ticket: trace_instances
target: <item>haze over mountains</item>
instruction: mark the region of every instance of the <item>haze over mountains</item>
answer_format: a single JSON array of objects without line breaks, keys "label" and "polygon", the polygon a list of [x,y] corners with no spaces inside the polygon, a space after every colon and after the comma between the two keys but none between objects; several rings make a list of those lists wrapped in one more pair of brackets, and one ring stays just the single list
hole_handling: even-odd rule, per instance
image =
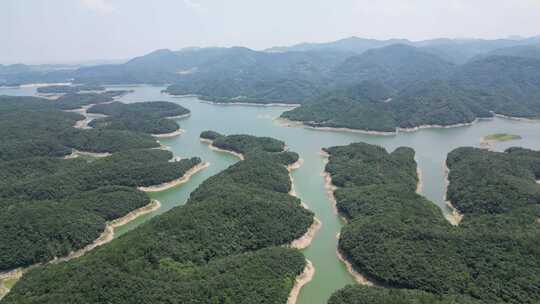
[{"label": "haze over mountains", "polygon": [[215,102],[298,103],[306,105],[283,115],[287,118],[300,121],[313,126],[356,128],[379,131],[392,131],[398,128],[410,128],[426,124],[447,125],[471,122],[478,118],[489,117],[495,114],[531,118],[540,117],[540,36],[524,39],[506,39],[490,40],[472,39],[464,40],[440,39],[415,42],[400,39],[386,40],[373,40],[354,37],[327,43],[308,43],[259,51],[241,47],[223,48],[190,48],[174,51],[163,49],[132,59],[122,64],[90,66],[77,69],[46,69],[24,65],[0,66],[0,83],[9,84],[35,82],[67,82],[101,84],[168,84],[167,92],[176,95],[197,95],[201,98]]}]

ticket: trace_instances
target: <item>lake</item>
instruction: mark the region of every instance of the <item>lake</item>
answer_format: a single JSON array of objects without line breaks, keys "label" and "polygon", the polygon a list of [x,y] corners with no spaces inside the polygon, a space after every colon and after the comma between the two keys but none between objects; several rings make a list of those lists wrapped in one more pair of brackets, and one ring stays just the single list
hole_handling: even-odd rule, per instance
[{"label": "lake", "polygon": [[[149,86],[114,86],[110,89],[130,89],[135,91],[119,99],[124,102],[135,102],[165,100],[177,103],[191,110],[192,116],[177,121],[186,132],[177,137],[159,140],[165,145],[169,146],[176,156],[186,157],[197,156],[210,163],[210,167],[193,176],[188,182],[180,186],[163,192],[150,194],[153,198],[157,199],[163,204],[159,210],[139,218],[125,226],[119,228],[114,232],[119,236],[160,214],[185,203],[192,191],[207,178],[221,171],[239,160],[230,154],[213,151],[205,144],[200,142],[199,135],[203,130],[213,130],[226,135],[233,134],[250,134],[258,136],[269,136],[282,140],[304,160],[302,167],[292,172],[297,194],[315,213],[322,225],[311,246],[302,252],[313,264],[316,270],[314,279],[302,289],[298,303],[303,304],[324,304],[332,293],[348,284],[355,283],[343,264],[336,258],[337,236],[343,224],[335,212],[327,195],[322,174],[324,167],[324,159],[320,154],[321,148],[358,142],[365,142],[382,146],[391,151],[400,146],[407,146],[415,149],[417,162],[422,173],[423,188],[422,193],[435,204],[439,206],[445,215],[450,214],[444,202],[444,173],[443,166],[447,153],[460,146],[480,146],[480,141],[483,136],[495,133],[506,133],[520,135],[522,139],[514,141],[497,143],[494,147],[498,150],[503,150],[511,146],[520,146],[540,150],[540,123],[509,120],[496,118],[479,122],[473,126],[447,129],[426,129],[410,133],[400,133],[395,136],[377,136],[358,133],[321,131],[298,127],[284,127],[274,120],[287,108],[279,107],[229,106],[204,103],[193,97],[174,97],[160,93],[165,87]],[[15,89],[0,89],[0,95],[35,95],[35,88],[25,88]]]}]

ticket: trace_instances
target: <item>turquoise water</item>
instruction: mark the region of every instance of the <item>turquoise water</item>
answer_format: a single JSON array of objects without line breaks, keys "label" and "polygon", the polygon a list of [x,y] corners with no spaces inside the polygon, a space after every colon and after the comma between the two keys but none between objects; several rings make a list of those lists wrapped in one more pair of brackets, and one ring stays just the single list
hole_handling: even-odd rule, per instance
[{"label": "turquoise water", "polygon": [[[162,207],[157,211],[139,218],[115,231],[117,236],[121,235],[153,217],[185,203],[191,192],[205,179],[221,171],[239,160],[232,155],[211,150],[203,143],[199,142],[199,134],[205,130],[214,130],[224,134],[236,134],[240,133],[274,137],[285,141],[292,151],[299,153],[304,162],[301,168],[292,172],[297,193],[322,222],[322,226],[310,247],[303,251],[307,259],[313,262],[316,270],[314,279],[302,289],[298,303],[305,304],[326,303],[328,298],[334,291],[354,282],[344,266],[336,257],[337,236],[343,224],[335,213],[327,196],[322,175],[325,160],[319,153],[321,148],[361,141],[380,145],[391,151],[400,146],[409,146],[416,150],[416,158],[423,175],[423,194],[441,208],[445,214],[449,214],[444,204],[444,176],[443,165],[447,153],[460,146],[479,146],[481,137],[494,133],[510,133],[522,136],[521,140],[496,144],[496,150],[502,150],[511,146],[521,146],[540,150],[540,124],[499,119],[482,121],[471,127],[444,129],[428,129],[410,133],[401,133],[396,136],[377,136],[354,133],[319,131],[296,127],[284,127],[274,121],[286,108],[279,107],[221,106],[203,103],[192,97],[174,97],[161,94],[162,87],[144,86],[129,87],[136,91],[121,98],[125,102],[132,102],[160,100],[172,101],[188,108],[192,111],[191,117],[178,120],[185,133],[175,138],[160,140],[164,144],[169,146],[176,156],[186,157],[197,156],[210,163],[210,167],[193,176],[187,183],[167,191],[150,194],[162,203]],[[0,94],[21,95],[33,94],[34,89],[0,89]],[[120,85],[114,89],[124,89]]]}]

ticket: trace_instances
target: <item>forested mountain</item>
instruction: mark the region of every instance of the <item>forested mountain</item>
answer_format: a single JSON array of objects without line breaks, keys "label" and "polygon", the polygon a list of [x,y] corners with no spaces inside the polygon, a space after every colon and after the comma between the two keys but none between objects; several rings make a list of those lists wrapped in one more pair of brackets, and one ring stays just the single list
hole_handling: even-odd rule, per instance
[{"label": "forested mountain", "polygon": [[497,49],[485,54],[479,55],[474,59],[480,59],[491,56],[510,56],[528,58],[536,59],[540,59],[540,42],[539,44],[529,45],[515,46],[504,48]]},{"label": "forested mountain", "polygon": [[143,102],[127,104],[116,102],[104,104],[97,104],[88,109],[88,113],[95,113],[108,115],[108,117],[93,120],[89,125],[96,128],[116,130],[126,130],[154,134],[164,134],[177,131],[180,127],[175,121],[168,118],[190,114],[189,110],[181,106],[174,103],[161,101]]},{"label": "forested mountain", "polygon": [[497,39],[493,40],[481,39],[435,39],[420,41],[412,41],[405,39],[393,39],[385,40],[367,39],[356,37],[351,37],[344,39],[323,43],[303,43],[286,47],[276,47],[268,49],[267,51],[274,52],[311,51],[342,51],[360,54],[368,50],[379,48],[395,44],[403,44],[421,48],[426,52],[432,53],[448,61],[458,64],[464,63],[478,55],[487,53],[497,49],[516,46],[537,44],[539,41],[538,37],[534,37],[523,39]]},{"label": "forested mountain", "polygon": [[536,303],[540,300],[537,290],[540,285],[540,252],[537,245],[540,235],[537,220],[539,216],[540,192],[536,180],[540,175],[540,152],[513,147],[504,153],[468,148],[458,148],[448,155],[447,164],[450,169],[448,198],[465,216],[458,227],[451,226],[436,206],[415,192],[417,179],[414,152],[408,148],[399,148],[390,153],[379,147],[361,143],[325,149],[330,155],[326,170],[331,176],[334,184],[339,187],[335,192],[338,209],[349,221],[340,234],[339,249],[358,271],[381,286],[408,290],[394,291],[361,287],[348,287],[335,293],[329,303],[389,303],[394,299],[401,298],[400,303]]},{"label": "forested mountain", "polygon": [[415,47],[404,45],[393,45],[367,51],[360,55],[350,57],[337,67],[333,72],[339,83],[356,83],[367,80],[374,80],[382,82],[391,87],[398,90],[402,89],[413,83],[424,80],[445,79],[453,72],[455,65]]},{"label": "forested mountain", "polygon": [[347,52],[359,54],[371,49],[383,47],[395,44],[411,44],[410,40],[402,39],[394,39],[384,40],[368,39],[357,37],[350,37],[348,38],[342,39],[335,41],[323,43],[302,43],[291,46],[277,47],[273,47],[265,50],[269,52],[295,52],[318,51],[334,51]]},{"label": "forested mountain", "polygon": [[[0,213],[0,272],[51,260],[82,248],[91,243],[103,232],[106,222],[123,216],[150,203],[150,199],[146,195],[136,190],[136,187],[156,185],[182,177],[189,170],[201,162],[198,158],[186,159],[176,162],[168,162],[173,156],[171,152],[151,149],[160,145],[148,134],[113,130],[83,130],[72,128],[76,121],[84,118],[80,115],[59,110],[70,104],[66,99],[62,103],[39,98],[0,96],[0,136],[2,140],[0,147],[0,208],[6,212]],[[73,149],[91,152],[113,152],[112,156],[89,162],[82,158],[66,159],[60,157],[70,155]],[[74,94],[69,97],[73,104],[82,104],[85,99],[96,101],[96,95],[86,95]]]},{"label": "forested mountain", "polygon": [[282,246],[303,235],[313,222],[313,214],[300,206],[300,200],[288,194],[291,186],[286,166],[299,159],[295,152],[284,152],[285,143],[272,139],[262,139],[246,136],[224,136],[212,132],[232,149],[243,152],[247,158],[202,183],[184,206],[177,207],[78,259],[64,263],[37,268],[25,275],[1,303],[99,303],[103,302],[126,303],[150,302],[155,303],[285,303],[296,278],[304,269],[306,261],[299,251]]},{"label": "forested mountain", "polygon": [[[355,93],[343,96],[343,90],[336,90],[323,95],[312,102],[282,114],[284,118],[303,122],[308,125],[318,127],[341,127],[366,130],[394,132],[397,128],[412,128],[425,125],[434,125],[445,126],[472,122],[477,118],[492,117],[492,113],[510,116],[537,119],[540,115],[540,60],[513,56],[491,56],[472,61],[464,65],[453,67],[445,77],[429,77],[429,73],[418,73],[423,79],[415,79],[413,75],[422,65],[416,64],[410,66],[413,72],[404,78],[394,77],[392,73],[384,73],[380,65],[371,65],[371,68],[363,67],[362,71],[373,71],[364,77],[373,77],[394,90],[387,89],[386,95],[392,97],[387,103],[376,102],[366,103],[365,92],[370,92],[371,88],[357,86],[357,90],[349,91]],[[399,83],[406,83],[408,79],[412,81],[399,90]],[[372,52],[383,52],[384,48],[366,52],[363,56]],[[402,65],[395,62],[390,65],[397,69]],[[351,78],[355,75],[356,68],[351,68]],[[406,55],[401,59],[405,61],[413,56]],[[378,62],[375,60],[365,61],[367,66],[371,62]],[[440,78],[429,82],[429,78]],[[443,73],[435,73],[431,75],[443,75]],[[385,89],[379,89],[382,93]]]}]

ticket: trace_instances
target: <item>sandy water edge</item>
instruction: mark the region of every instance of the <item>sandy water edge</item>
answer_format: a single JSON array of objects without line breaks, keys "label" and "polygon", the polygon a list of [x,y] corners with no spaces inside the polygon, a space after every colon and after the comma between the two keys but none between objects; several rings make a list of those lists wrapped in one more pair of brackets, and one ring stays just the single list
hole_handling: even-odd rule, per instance
[{"label": "sandy water edge", "polygon": [[444,129],[464,127],[471,126],[475,124],[481,120],[488,120],[493,118],[476,118],[473,122],[467,123],[462,123],[450,125],[423,125],[411,128],[401,128],[397,127],[395,131],[391,132],[385,131],[378,131],[359,129],[346,128],[324,127],[318,127],[306,125],[304,122],[298,121],[294,121],[281,117],[273,119],[277,124],[284,127],[303,127],[303,128],[321,131],[340,132],[344,132],[357,133],[369,135],[388,136],[396,136],[401,132],[405,133],[414,132],[425,129]]},{"label": "sandy water edge", "polygon": [[313,279],[315,272],[315,268],[312,263],[312,262],[306,259],[306,265],[303,271],[300,275],[296,277],[295,283],[289,295],[287,302],[287,304],[296,304],[299,295],[302,288]]},{"label": "sandy water edge", "polygon": [[72,149],[72,153],[70,155],[64,156],[64,159],[71,159],[76,158],[80,156],[88,156],[97,158],[101,158],[111,156],[112,154],[108,152],[100,153],[83,151]]},{"label": "sandy water edge", "polygon": [[417,164],[416,175],[417,173],[418,182],[417,180],[416,193],[420,195],[423,189],[423,185],[422,176],[423,178],[422,172],[419,166]]},{"label": "sandy water edge", "polygon": [[178,136],[184,133],[185,131],[185,130],[180,128],[175,131],[169,133],[157,134],[151,134],[153,137],[158,138],[170,138]]},{"label": "sandy water edge", "polygon": [[231,154],[237,157],[241,160],[243,160],[245,159],[244,155],[233,151],[222,149],[218,148],[213,145],[213,141],[209,139],[201,138],[200,137],[200,141],[209,145],[209,148],[215,151],[225,153]]},{"label": "sandy water edge", "polygon": [[[336,253],[337,258],[343,263],[344,263],[348,271],[353,277],[358,284],[369,286],[375,286],[377,285],[368,279],[363,275],[354,269],[352,265],[337,248]],[[321,174],[323,175],[325,180],[325,186],[329,200],[331,201],[334,209],[335,214],[339,216],[344,222],[347,222],[347,219],[339,214],[337,207],[337,202],[334,195],[334,191],[339,188],[333,184],[331,174],[325,171]],[[320,154],[324,159],[325,164],[328,163],[330,155],[325,151],[321,149]],[[340,236],[340,232],[336,236],[339,241]]]},{"label": "sandy water edge", "polygon": [[202,162],[185,172],[180,178],[167,182],[157,185],[144,187],[142,186],[136,188],[139,190],[145,192],[158,192],[167,190],[178,186],[189,181],[192,176],[202,170],[210,166],[210,162]]},{"label": "sandy water edge", "polygon": [[447,207],[451,212],[452,213],[446,216],[446,217],[449,222],[454,226],[458,226],[462,220],[464,216],[464,215],[460,213],[458,209],[454,206],[450,200],[448,200],[447,195],[449,183],[449,175],[450,171],[446,163],[446,161],[443,165],[444,175],[444,200]]},{"label": "sandy water edge", "polygon": [[[312,225],[308,229],[305,234],[291,242],[288,247],[294,248],[300,250],[305,249],[310,246],[317,233],[321,229],[322,223],[319,219],[314,216]],[[289,195],[299,198],[295,190],[294,180],[292,176],[292,171],[300,168],[304,161],[301,157],[297,162],[287,166],[288,171],[291,184],[291,190],[289,191]],[[301,205],[302,207],[309,210],[309,206],[304,202],[302,200]]]},{"label": "sandy water edge", "polygon": [[143,215],[153,212],[161,207],[161,203],[156,200],[152,200],[149,204],[138,209],[132,211],[122,217],[116,219],[108,222],[103,232],[95,241],[81,249],[73,251],[66,256],[58,258],[57,257],[50,261],[43,263],[39,263],[23,268],[19,268],[0,273],[0,295],[0,299],[9,293],[9,289],[4,286],[3,281],[11,279],[18,280],[27,272],[36,267],[51,264],[56,264],[68,261],[82,256],[88,252],[98,247],[108,243],[114,239],[114,229],[125,225]]}]

